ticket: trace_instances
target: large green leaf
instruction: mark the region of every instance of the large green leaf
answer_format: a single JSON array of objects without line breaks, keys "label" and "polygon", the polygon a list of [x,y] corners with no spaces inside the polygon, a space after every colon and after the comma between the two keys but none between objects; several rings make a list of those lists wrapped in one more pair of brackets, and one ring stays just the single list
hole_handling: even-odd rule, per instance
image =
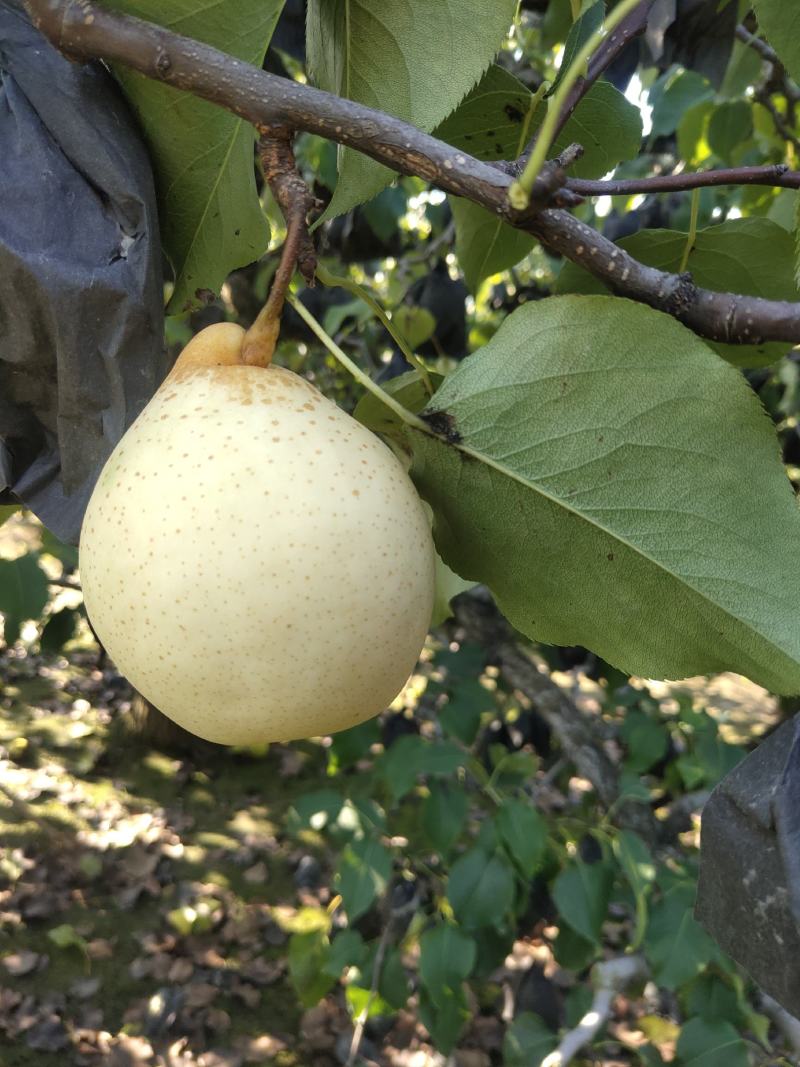
[{"label": "large green leaf", "polygon": [[[699,286],[716,291],[733,292],[775,300],[797,301],[798,290],[793,271],[795,253],[792,235],[779,225],[765,218],[745,218],[727,221],[697,232],[686,266]],[[669,272],[678,272],[688,237],[686,233],[666,229],[642,231],[618,242],[620,247],[645,264]],[[719,344],[708,342],[725,359],[737,366],[750,367],[765,366],[775,362],[787,353],[790,345],[776,342],[747,345]],[[605,293],[605,286],[586,271],[572,264],[566,264],[558,280],[558,292]]]},{"label": "large green leaf", "polygon": [[[229,271],[260,258],[268,242],[268,226],[260,208],[255,184],[253,155],[254,131],[249,123],[189,93],[175,90],[120,66],[114,70],[143,127],[155,170],[163,244],[175,274],[175,285],[167,310],[174,315],[203,302],[197,290],[218,290]],[[108,6],[160,24],[173,31],[210,44],[259,68],[285,0],[152,0],[109,0]]]},{"label": "large green leaf", "polygon": [[628,673],[673,678],[733,669],[780,693],[800,692],[800,573],[793,564],[800,519],[769,420],[741,376],[675,319],[638,304],[611,297],[564,297],[521,306],[507,318],[489,344],[469,357],[445,380],[426,409],[438,427],[448,424],[447,438],[414,429],[407,433],[413,452],[412,477],[434,510],[436,545],[446,562],[465,577],[489,585],[512,624],[534,639],[561,645],[585,645]]},{"label": "large green leaf", "polygon": [[759,26],[793,78],[800,81],[800,6],[793,0],[754,0],[753,4],[758,20]]},{"label": "large green leaf", "polygon": [[[515,77],[495,64],[458,108],[436,131],[437,136],[485,161],[517,158],[543,120],[548,106],[543,100],[535,106],[533,94]],[[579,142],[585,149],[584,155],[572,168],[574,175],[596,177],[609,172],[620,161],[632,158],[639,152],[642,130],[640,113],[610,83],[598,82],[586,94],[554,145],[553,156],[572,142]],[[468,286],[474,292],[484,279],[516,264],[530,252],[535,242],[531,236],[510,226],[484,209],[467,200],[450,197],[456,228],[456,253]]]},{"label": "large green leaf", "polygon": [[[497,0],[489,5],[481,0],[385,0],[377,4],[363,0],[310,0],[307,19],[307,56],[310,70],[318,87],[390,113],[429,132],[451,112],[480,77],[499,48],[515,14],[516,0]],[[377,194],[394,176],[392,171],[349,149],[340,155],[339,180],[325,218],[342,213]]]}]

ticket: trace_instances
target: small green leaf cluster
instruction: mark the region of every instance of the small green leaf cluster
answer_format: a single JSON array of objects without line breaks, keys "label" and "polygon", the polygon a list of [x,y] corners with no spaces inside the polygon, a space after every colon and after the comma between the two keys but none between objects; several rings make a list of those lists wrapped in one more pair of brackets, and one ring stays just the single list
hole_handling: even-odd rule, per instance
[{"label": "small green leaf cluster", "polygon": [[[743,977],[692,917],[697,870],[695,845],[649,841],[600,812],[592,790],[578,787],[574,769],[556,751],[543,758],[527,743],[511,740],[520,715],[518,699],[492,671],[480,674],[481,649],[466,645],[437,651],[427,671],[413,678],[417,714],[369,722],[333,737],[327,752],[329,784],[296,800],[287,829],[300,843],[334,849],[333,904],[291,934],[289,970],[296,993],[307,1008],[340,986],[354,1019],[390,1015],[413,1003],[437,1048],[446,1054],[470,1038],[481,1016],[500,1014],[503,982],[515,984],[509,962],[522,946],[544,960],[559,1006],[557,1012],[524,1001],[506,1022],[503,1056],[507,1064],[537,1064],[557,1047],[561,1031],[575,1025],[591,1004],[591,966],[610,955],[641,954],[661,995],[676,998],[680,1025],[644,1007],[638,1024],[649,1040],[635,1052],[642,1064],[663,1063],[658,1047],[677,1040],[677,1063],[711,1062],[724,1051],[736,1065],[749,1062],[745,1034],[764,1042],[768,1022],[755,1010]],[[666,708],[644,689],[626,686],[599,696],[607,739],[619,747],[622,797],[667,812],[669,801],[695,789],[711,787],[745,752],[720,736],[717,720],[681,694]],[[595,1041],[598,1049],[614,1043],[615,1035],[604,1028]]]}]

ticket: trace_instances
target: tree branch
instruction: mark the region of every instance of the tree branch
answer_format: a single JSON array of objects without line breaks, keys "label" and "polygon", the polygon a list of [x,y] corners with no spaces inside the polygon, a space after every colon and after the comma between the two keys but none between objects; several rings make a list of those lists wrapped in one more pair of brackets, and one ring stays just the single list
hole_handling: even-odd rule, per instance
[{"label": "tree branch", "polygon": [[[446,191],[471,200],[518,228],[532,233],[550,249],[583,266],[619,294],[670,313],[703,337],[735,343],[755,343],[770,340],[800,343],[800,305],[697,289],[688,276],[670,274],[642,265],[565,211],[542,210],[567,179],[562,168],[551,162],[538,177],[530,204],[526,211],[515,211],[508,202],[508,189],[513,179],[499,168],[480,161],[398,119],[334,95],[269,74],[213,48],[141,20],[111,12],[88,0],[25,0],[35,23],[54,45],[73,57],[123,64],[155,80],[198,95],[246,119],[258,128],[278,126],[304,130],[354,148],[402,174],[419,176]],[[649,10],[649,0],[632,15]]]},{"label": "tree branch", "polygon": [[591,1042],[612,1014],[614,998],[635,982],[644,980],[649,977],[649,968],[642,956],[634,955],[615,958],[598,963],[592,968],[593,999],[590,1007],[575,1027],[564,1034],[557,1049],[542,1060],[541,1067],[567,1067],[584,1047]]},{"label": "tree branch", "polygon": [[581,196],[624,195],[685,191],[701,188],[731,185],[761,185],[791,189],[800,189],[800,171],[792,171],[787,164],[770,165],[714,170],[692,173],[682,173],[621,180],[592,180],[567,178],[566,189]]},{"label": "tree branch", "polygon": [[451,601],[455,619],[470,639],[478,642],[511,686],[526,695],[558,739],[564,753],[584,778],[591,782],[601,803],[616,812],[615,821],[639,833],[648,840],[656,840],[657,830],[654,817],[647,806],[634,802],[621,801],[617,768],[606,753],[597,735],[597,726],[546,673],[540,670],[524,646],[516,640],[511,628],[495,605],[487,591],[478,589],[459,595]]},{"label": "tree branch", "polygon": [[780,58],[774,50],[768,43],[752,33],[743,25],[739,24],[736,28],[736,37],[755,51],[767,62],[771,65],[783,82],[783,90],[789,100],[796,102],[800,101],[800,89],[789,80]]}]

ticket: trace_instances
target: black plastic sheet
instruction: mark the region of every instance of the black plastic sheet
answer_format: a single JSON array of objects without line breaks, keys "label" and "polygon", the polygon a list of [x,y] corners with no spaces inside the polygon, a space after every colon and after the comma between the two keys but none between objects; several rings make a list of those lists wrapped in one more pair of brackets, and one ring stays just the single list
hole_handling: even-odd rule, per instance
[{"label": "black plastic sheet", "polygon": [[110,73],[101,64],[77,65],[68,61],[37,32],[15,0],[0,0],[0,503],[23,502],[63,541],[77,543],[83,513],[97,476],[111,450],[156,389],[167,369],[163,340],[163,292],[155,194],[149,160],[136,122]]},{"label": "black plastic sheet", "polygon": [[749,972],[755,981],[791,1014],[800,1018],[800,716],[782,725],[718,785],[702,813],[701,865],[696,915],[722,948]]}]

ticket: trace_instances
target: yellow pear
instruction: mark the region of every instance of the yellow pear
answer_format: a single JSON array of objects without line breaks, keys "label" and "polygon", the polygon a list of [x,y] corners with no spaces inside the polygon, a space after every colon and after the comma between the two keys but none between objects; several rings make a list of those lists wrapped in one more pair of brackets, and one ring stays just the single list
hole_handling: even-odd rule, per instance
[{"label": "yellow pear", "polygon": [[87,509],[80,543],[80,569],[88,617],[119,669],[141,693],[183,727],[208,740],[232,745],[284,741],[346,729],[380,712],[397,695],[414,666],[429,626],[434,592],[434,553],[429,520],[401,463],[379,439],[296,374],[279,367],[253,367],[240,363],[244,330],[232,323],[203,329],[183,351],[172,372],[115,449],[101,473]]}]

